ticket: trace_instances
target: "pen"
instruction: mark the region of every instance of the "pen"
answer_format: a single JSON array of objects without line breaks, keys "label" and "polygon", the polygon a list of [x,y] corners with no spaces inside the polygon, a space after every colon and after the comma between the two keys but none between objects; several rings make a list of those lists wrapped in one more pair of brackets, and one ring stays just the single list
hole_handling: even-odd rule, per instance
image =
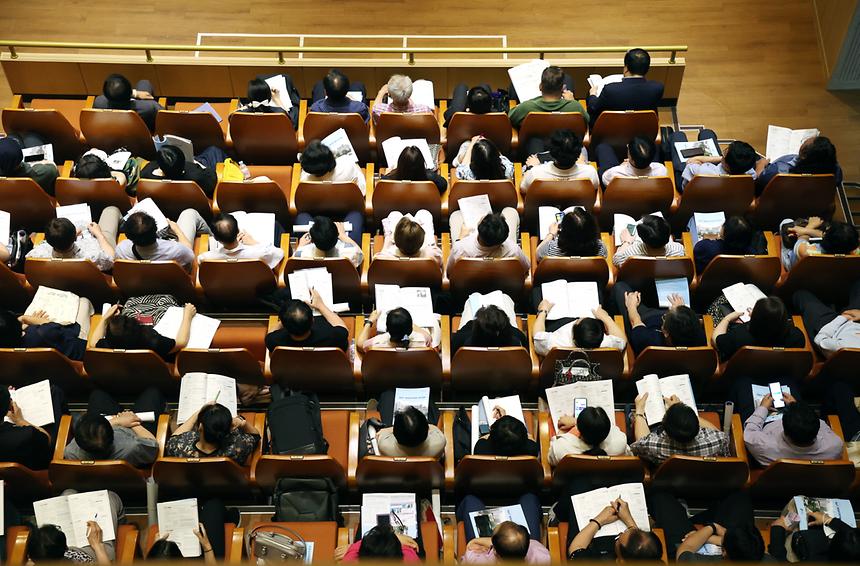
[{"label": "pen", "polygon": [[214,399],[213,404],[217,403],[221,391],[219,390],[216,394],[216,395]]}]

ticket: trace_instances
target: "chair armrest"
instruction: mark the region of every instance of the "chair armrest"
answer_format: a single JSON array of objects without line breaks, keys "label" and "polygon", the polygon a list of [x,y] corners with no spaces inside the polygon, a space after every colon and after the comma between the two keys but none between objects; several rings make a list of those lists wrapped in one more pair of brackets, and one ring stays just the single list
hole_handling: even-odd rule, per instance
[{"label": "chair armrest", "polygon": [[15,566],[24,565],[27,559],[27,546],[30,532],[28,527],[9,527],[6,532],[7,537],[14,537],[11,552],[7,557],[8,565]]},{"label": "chair armrest", "polygon": [[300,163],[296,163],[293,167],[289,197],[288,201],[289,213],[294,219],[298,212],[296,208],[295,201],[296,192],[301,178],[301,167]]},{"label": "chair armrest", "polygon": [[559,536],[558,527],[551,526],[547,528],[547,546],[550,554],[551,564],[557,564],[561,562],[561,550]]},{"label": "chair armrest", "polygon": [[305,99],[301,99],[299,105],[298,131],[303,132],[305,120],[306,120],[308,112],[308,101]]},{"label": "chair armrest", "polygon": [[456,550],[456,538],[457,540],[456,527],[453,525],[444,525],[442,535],[443,539],[442,558],[443,564],[455,564]]},{"label": "chair armrest", "polygon": [[704,331],[706,338],[706,345],[710,346],[711,342],[712,334],[714,329],[713,318],[709,315],[706,314],[702,316],[702,320]]},{"label": "chair armrest", "polygon": [[552,469],[548,461],[548,457],[550,446],[550,417],[547,411],[540,411],[538,414],[538,437],[540,448],[540,462],[544,472],[544,485],[548,487],[552,481]]},{"label": "chair armrest", "polygon": [[685,255],[691,258],[694,257],[693,253],[694,243],[693,245],[691,234],[688,232],[682,232],[682,241],[685,251]]},{"label": "chair armrest", "polygon": [[135,556],[138,546],[139,532],[136,527],[125,529],[121,527],[119,529],[117,544],[117,553],[115,561],[116,564],[132,564],[135,560]]},{"label": "chair armrest", "polygon": [[367,163],[365,170],[366,189],[365,196],[365,216],[370,219],[373,215],[372,199],[374,190],[374,169],[375,165],[372,163]]},{"label": "chair armrest", "polygon": [[242,562],[242,558],[244,547],[244,528],[240,527],[236,527],[231,530],[230,538],[231,544],[229,554],[225,558],[225,562],[232,564],[238,564]]},{"label": "chair armrest", "polygon": [[[358,385],[362,385],[361,366],[363,355],[357,346],[354,347],[355,353],[353,361],[353,371],[354,377]],[[353,335],[354,342],[364,328],[365,319],[364,315],[359,315],[354,318]]]},{"label": "chair armrest", "polygon": [[609,278],[607,283],[607,287],[613,286],[617,275],[617,269],[612,261],[615,251],[614,237],[612,233],[606,232],[600,232],[601,241],[602,241],[607,251],[607,255],[605,259],[608,267]]},{"label": "chair armrest", "polygon": [[663,162],[667,170],[667,177],[671,180],[673,189],[673,200],[670,206],[670,210],[675,211],[680,204],[681,195],[679,193],[675,184],[675,177],[673,164],[671,160]]},{"label": "chair armrest", "polygon": [[158,444],[158,459],[164,457],[164,452],[167,439],[169,435],[169,423],[170,417],[166,414],[162,414],[159,416],[156,433],[156,440]]},{"label": "chair armrest", "polygon": [[71,177],[72,170],[74,163],[70,160],[65,160],[63,164],[59,169],[59,176],[62,177],[67,177],[65,178]]},{"label": "chair armrest", "polygon": [[254,413],[245,413],[245,416],[251,420],[254,426],[259,432],[261,437],[246,466],[249,472],[254,469],[257,462],[262,457],[263,443],[263,439],[265,438],[266,426],[266,412],[256,412]]},{"label": "chair armrest", "polygon": [[345,527],[337,528],[337,547],[349,545],[351,542],[351,534],[350,529]]},{"label": "chair armrest", "polygon": [[442,374],[443,384],[450,382],[451,368],[451,338],[450,317],[447,315],[442,315],[440,320],[441,336],[440,351],[442,362]]},{"label": "chair armrest", "polygon": [[803,349],[813,352],[810,339],[808,333],[805,328],[802,317],[799,315],[793,315],[792,320],[795,326],[803,333],[804,339],[804,345]]},{"label": "chair armrest", "polygon": [[780,257],[781,240],[775,233],[767,231],[763,232],[767,243],[767,255],[771,256]]},{"label": "chair armrest", "polygon": [[71,430],[72,419],[71,415],[62,415],[59,425],[53,458],[55,460],[64,460],[64,450],[69,441]]},{"label": "chair armrest", "polygon": [[446,232],[442,234],[441,244],[442,252],[442,268],[443,272],[442,289],[443,291],[447,291],[450,286],[450,282],[448,279],[447,266],[451,251],[451,234]]},{"label": "chair armrest", "polygon": [[445,490],[449,491],[453,490],[454,484],[454,477],[455,465],[453,429],[454,423],[454,411],[444,411],[442,414],[442,429],[446,440],[444,470],[445,468]]},{"label": "chair armrest", "polygon": [[363,260],[360,277],[360,285],[362,293],[365,297],[369,297],[369,287],[368,274],[371,261],[371,236],[369,232],[363,232],[361,242],[361,247],[363,255]]},{"label": "chair armrest", "polygon": [[14,109],[23,108],[23,99],[22,95],[13,95],[10,103],[8,107]]},{"label": "chair armrest", "polygon": [[356,472],[358,460],[359,440],[359,432],[361,419],[358,412],[354,411],[349,413],[348,455],[348,465],[347,476],[350,489],[354,489],[356,485]]},{"label": "chair armrest", "polygon": [[280,246],[284,253],[284,257],[274,270],[276,278],[276,283],[279,288],[286,288],[286,277],[285,273],[286,263],[290,255],[290,243],[291,233],[284,233],[281,235]]},{"label": "chair armrest", "polygon": [[528,263],[528,267],[526,270],[526,276],[524,282],[524,293],[526,297],[530,297],[533,285],[531,268],[533,263],[530,246],[530,237],[528,232],[521,232],[520,246]]},{"label": "chair armrest", "polygon": [[527,316],[528,348],[530,357],[532,364],[532,381],[536,386],[538,382],[540,369],[540,359],[537,354],[534,344],[534,336],[535,334],[534,327],[536,320],[536,315],[528,314]]},{"label": "chair armrest", "polygon": [[748,460],[743,434],[743,424],[740,415],[737,413],[733,413],[730,434],[731,448],[734,454],[734,456],[747,462]]}]

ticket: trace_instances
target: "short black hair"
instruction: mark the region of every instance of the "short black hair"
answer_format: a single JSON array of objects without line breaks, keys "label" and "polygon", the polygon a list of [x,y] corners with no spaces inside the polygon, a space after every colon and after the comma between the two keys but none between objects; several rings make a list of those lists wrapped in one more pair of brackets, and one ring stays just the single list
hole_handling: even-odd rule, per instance
[{"label": "short black hair", "polygon": [[733,141],[728,147],[725,156],[725,160],[728,170],[731,175],[742,175],[754,167],[758,157],[757,153],[751,145],[743,141]]},{"label": "short black hair", "polygon": [[573,324],[572,334],[575,345],[580,348],[587,349],[591,349],[598,348],[603,341],[604,333],[604,328],[603,323],[592,317],[583,317]]},{"label": "short black hair", "polygon": [[312,175],[321,176],[331,172],[336,166],[336,159],[330,148],[323,144],[318,140],[314,140],[309,143],[301,154],[300,163],[302,170],[307,172]]},{"label": "short black hair", "polygon": [[704,345],[702,342],[703,330],[697,314],[691,308],[684,305],[680,305],[669,309],[664,315],[662,329],[666,331],[672,346],[679,347],[695,347]]},{"label": "short black hair", "polygon": [[313,218],[313,224],[310,228],[309,232],[312,243],[320,250],[327,252],[336,246],[339,236],[337,227],[330,217],[322,216],[317,216]]},{"label": "short black hair", "polygon": [[[22,325],[17,316],[12,311],[4,310],[0,312],[0,347],[5,348],[15,348],[19,347],[23,344],[22,331]],[[5,415],[5,412],[0,414]]]},{"label": "short black hair", "polygon": [[501,213],[492,213],[485,215],[479,223],[477,228],[478,238],[481,244],[487,247],[494,247],[503,244],[510,234],[510,228]]},{"label": "short black hair", "polygon": [[350,83],[348,77],[338,69],[333,69],[327,73],[323,79],[323,84],[325,92],[328,98],[335,102],[343,101],[346,97],[349,90]]},{"label": "short black hair", "polygon": [[236,219],[231,213],[220,213],[213,219],[212,228],[214,238],[219,242],[223,244],[231,244],[237,240],[239,232],[239,227]]},{"label": "short black hair", "polygon": [[146,560],[179,560],[183,558],[179,546],[175,542],[165,539],[159,539],[154,542],[146,556]]},{"label": "short black hair", "polygon": [[739,215],[735,215],[727,218],[722,229],[723,250],[725,254],[740,255],[744,255],[749,251],[755,231],[747,219]]},{"label": "short black hair", "polygon": [[570,129],[557,129],[551,134],[549,142],[549,152],[554,164],[560,169],[566,170],[571,168],[575,165],[581,154],[582,148],[582,138]]},{"label": "short black hair", "polygon": [[175,146],[171,145],[163,145],[157,154],[157,162],[165,178],[175,180],[180,180],[185,173],[185,156],[182,150]]},{"label": "short black hair", "polygon": [[62,252],[68,251],[75,242],[77,235],[77,231],[75,225],[67,218],[54,218],[49,221],[45,229],[45,240],[56,250]]},{"label": "short black hair", "polygon": [[528,530],[523,526],[511,521],[505,521],[498,525],[492,536],[492,543],[493,549],[497,557],[503,560],[524,560],[527,554],[530,544],[530,538]]},{"label": "short black hair", "polygon": [[655,144],[653,140],[643,136],[635,136],[628,144],[628,151],[633,167],[640,169],[645,169],[651,164],[655,151]]},{"label": "short black hair", "polygon": [[311,330],[313,323],[313,312],[310,306],[304,302],[299,300],[294,299],[285,303],[280,310],[279,317],[282,324],[290,336],[300,336],[305,334]]},{"label": "short black hair", "polygon": [[597,256],[600,248],[600,235],[596,220],[593,214],[581,208],[576,208],[564,215],[560,224],[557,240],[557,246],[564,256],[592,257]]},{"label": "short black hair", "polygon": [[669,241],[671,234],[671,229],[667,221],[663,218],[656,215],[649,214],[642,217],[641,223],[637,227],[637,234],[646,246],[653,249],[664,247]]},{"label": "short black hair", "polygon": [[105,80],[103,84],[103,94],[108,100],[112,107],[129,107],[133,92],[132,86],[129,80],[124,76],[120,74],[111,74]]},{"label": "short black hair", "polygon": [[523,455],[525,445],[528,439],[528,433],[525,424],[514,417],[509,415],[505,415],[495,421],[490,428],[489,438],[495,453],[494,455],[503,456],[512,456]]},{"label": "short black hair", "polygon": [[144,212],[135,212],[128,217],[124,224],[124,230],[127,237],[135,246],[146,246],[154,244],[157,238],[157,224],[153,217]]},{"label": "short black hair", "polygon": [[498,347],[510,344],[512,338],[511,325],[508,316],[499,308],[494,305],[487,305],[480,308],[474,315],[470,345],[477,347]]},{"label": "short black hair", "polygon": [[757,300],[750,315],[749,332],[755,340],[754,345],[768,347],[780,347],[785,345],[794,326],[789,312],[782,300],[774,295]]},{"label": "short black hair", "polygon": [[258,78],[254,78],[249,81],[247,92],[249,100],[252,102],[264,103],[270,100],[272,96],[272,91],[270,86],[265,80]]},{"label": "short black hair", "polygon": [[801,446],[807,446],[812,444],[816,438],[820,429],[820,419],[812,407],[804,401],[797,401],[787,405],[783,411],[783,419],[782,419],[784,434],[795,444]]},{"label": "short black hair", "polygon": [[74,167],[74,173],[75,177],[83,179],[98,179],[111,178],[111,169],[106,162],[96,155],[90,154],[85,154],[79,158]]},{"label": "short black hair", "polygon": [[723,538],[723,549],[728,559],[732,561],[743,562],[759,562],[763,559],[765,551],[765,544],[759,529],[753,524],[745,524],[726,528]]},{"label": "short black hair", "polygon": [[498,149],[493,142],[487,139],[480,139],[472,147],[471,161],[469,165],[476,180],[502,180],[507,178],[504,164],[501,159],[501,155]]},{"label": "short black hair", "polygon": [[230,411],[221,404],[213,404],[205,405],[200,411],[198,415],[198,425],[202,427],[202,433],[206,441],[220,446],[231,432],[232,428],[232,416]]},{"label": "short black hair", "polygon": [[666,409],[662,422],[665,433],[672,439],[682,444],[686,444],[691,442],[695,439],[699,432],[700,428],[698,417],[694,409],[684,404],[679,402]]},{"label": "short black hair", "polygon": [[403,559],[402,544],[390,526],[377,525],[362,536],[358,553],[359,559],[366,558],[375,558],[379,559],[392,558]]},{"label": "short black hair", "polygon": [[857,563],[860,559],[860,530],[855,529],[841,529],[837,530],[830,543],[827,554],[830,562]]},{"label": "short black hair", "polygon": [[609,417],[604,409],[599,406],[589,406],[582,410],[576,420],[576,426],[582,440],[591,447],[596,447],[604,441],[608,436],[611,429],[611,423]]},{"label": "short black hair", "polygon": [[98,413],[89,411],[80,417],[74,427],[74,437],[79,446],[97,460],[109,460],[113,451],[114,433],[113,429],[107,418]]},{"label": "short black hair", "polygon": [[551,65],[544,69],[541,75],[540,89],[542,93],[549,94],[560,94],[563,90],[564,73],[560,67]]},{"label": "short black hair", "polygon": [[10,391],[5,387],[0,387],[0,414],[5,416],[11,408],[11,398]]},{"label": "short black hair", "polygon": [[803,174],[835,174],[837,169],[837,157],[836,148],[828,138],[823,136],[816,136],[811,142],[802,144],[794,166],[790,170],[791,173]]},{"label": "short black hair", "polygon": [[481,84],[470,89],[467,94],[467,107],[470,112],[476,114],[484,114],[489,113],[492,109],[492,97],[490,92]]},{"label": "short black hair", "polygon": [[32,561],[37,563],[41,561],[60,561],[64,559],[64,555],[68,548],[67,540],[66,536],[58,526],[49,524],[36,528],[31,528],[27,544],[27,555]]},{"label": "short black hair", "polygon": [[104,337],[110,348],[127,350],[138,349],[156,350],[161,336],[150,326],[144,326],[136,318],[120,315],[111,317],[107,322]]},{"label": "short black hair", "polygon": [[411,315],[407,309],[399,307],[389,311],[386,316],[386,329],[390,337],[390,341],[397,344],[398,347],[404,348],[408,348],[413,327],[413,320]]},{"label": "short black hair", "polygon": [[639,48],[630,49],[625,55],[624,60],[624,65],[631,74],[644,76],[650,68],[650,55],[646,50]]},{"label": "short black hair", "polygon": [[393,433],[399,445],[410,447],[417,447],[427,440],[429,432],[429,424],[425,414],[413,406],[409,406],[405,410],[398,413],[394,416]]},{"label": "short black hair", "polygon": [[400,219],[395,227],[393,234],[394,243],[401,252],[409,257],[413,257],[418,254],[424,245],[426,235],[424,229],[416,222],[405,216]]},{"label": "short black hair", "polygon": [[624,545],[620,543],[619,548],[621,556],[625,561],[660,561],[663,553],[663,547],[662,543],[655,533],[650,531],[644,531],[638,528],[633,528]]},{"label": "short black hair", "polygon": [[823,233],[821,244],[822,251],[828,254],[849,254],[855,250],[860,244],[857,228],[847,223],[839,221],[832,220]]}]

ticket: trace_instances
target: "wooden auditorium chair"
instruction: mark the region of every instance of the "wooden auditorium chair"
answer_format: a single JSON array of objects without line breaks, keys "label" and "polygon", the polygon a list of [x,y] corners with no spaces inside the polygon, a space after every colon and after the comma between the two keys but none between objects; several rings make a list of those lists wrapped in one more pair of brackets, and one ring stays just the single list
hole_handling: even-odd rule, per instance
[{"label": "wooden auditorium chair", "polygon": [[668,218],[670,209],[677,196],[672,177],[615,177],[604,190],[599,208],[595,205],[595,210],[601,230],[612,233],[614,224],[614,215],[619,213],[626,214],[637,220],[644,215],[658,211],[662,213],[664,218]]},{"label": "wooden auditorium chair", "polygon": [[[136,524],[122,524],[117,527],[115,546],[115,564],[130,565],[134,563],[137,551],[139,534]],[[29,527],[23,526],[9,527],[6,535],[7,553],[7,565],[12,566],[24,566],[28,563],[27,554],[27,544],[30,536]]]},{"label": "wooden auditorium chair", "polygon": [[528,157],[526,151],[528,140],[534,137],[548,138],[558,129],[571,129],[586,145],[588,140],[588,130],[585,118],[581,113],[575,112],[529,112],[521,123],[518,134],[519,157],[524,160]]},{"label": "wooden auditorium chair", "polygon": [[[399,137],[403,139],[411,139],[416,138],[425,139],[428,144],[439,144],[441,140],[441,133],[439,124],[436,117],[433,113],[411,113],[383,112],[376,123],[371,125],[371,134],[375,140],[376,147],[380,148],[380,158],[381,156],[381,146],[384,141],[393,137]],[[395,164],[388,164],[388,167],[394,167]]]},{"label": "wooden auditorium chair", "polygon": [[17,312],[23,312],[30,303],[33,296],[34,290],[27,282],[24,274],[16,273],[3,262],[0,265],[0,294],[4,299],[4,305],[8,308]]},{"label": "wooden auditorium chair", "polygon": [[694,213],[719,212],[724,212],[726,217],[736,216],[744,216],[751,207],[755,194],[754,180],[748,175],[696,175],[686,186],[681,194],[679,200],[671,207],[671,214],[668,218],[674,235],[684,231]]},{"label": "wooden auditorium chair", "polygon": [[[244,544],[244,529],[232,523],[225,523],[223,526],[224,532],[225,554],[223,562],[229,564],[240,564],[242,560],[242,555]],[[148,557],[153,545],[164,535],[158,531],[158,524],[152,524],[144,531],[145,535],[141,545],[142,554],[144,558]]]},{"label": "wooden auditorium chair", "polygon": [[[530,256],[536,260],[532,262],[532,274],[534,286],[561,279],[572,282],[581,281],[595,281],[601,294],[614,284],[615,269],[610,256],[575,257],[549,256],[537,261],[537,251],[540,241],[537,236],[531,236],[530,241]],[[611,249],[612,235],[608,233],[601,233],[601,239],[607,250]]]},{"label": "wooden auditorium chair", "polygon": [[537,234],[539,227],[539,209],[543,206],[555,207],[562,211],[571,206],[583,206],[589,212],[601,206],[601,192],[595,188],[590,179],[586,178],[565,180],[534,180],[524,198],[524,229]]},{"label": "wooden auditorium chair", "polygon": [[10,230],[16,230],[23,229],[29,233],[36,232],[43,232],[47,223],[56,216],[54,200],[33,180],[29,178],[22,178],[0,177],[0,210],[10,213]]},{"label": "wooden auditorium chair", "polygon": [[257,113],[235,112],[229,115],[229,131],[233,146],[238,158],[248,165],[291,165],[296,162],[298,147],[298,140],[296,132],[289,117],[280,113],[265,114]]},{"label": "wooden auditorium chair", "polygon": [[184,348],[176,354],[176,369],[179,376],[192,372],[214,373],[234,377],[239,384],[264,385],[268,382],[264,373],[266,350],[264,342],[267,331],[266,325],[226,319],[221,321],[209,349],[198,349]]},{"label": "wooden auditorium chair", "polygon": [[432,181],[404,181],[380,179],[372,190],[372,203],[373,217],[375,225],[381,228],[383,219],[387,217],[392,211],[398,211],[404,214],[413,214],[423,209],[429,211],[433,217],[434,227],[438,229],[441,225],[442,215],[440,196],[438,189]]},{"label": "wooden auditorium chair", "polygon": [[850,255],[810,255],[799,260],[788,272],[783,274],[776,286],[775,292],[788,306],[793,303],[793,294],[797,291],[803,289],[810,291],[826,304],[832,304],[843,305],[847,303],[851,284],[860,278],[860,256]]},{"label": "wooden auditorium chair", "polygon": [[113,178],[97,179],[85,179],[70,177],[59,177],[55,184],[55,194],[58,205],[88,204],[91,210],[92,218],[96,221],[104,209],[110,206],[116,206],[124,215],[132,208],[132,201],[125,191],[123,186],[116,182]]},{"label": "wooden auditorium chair", "polygon": [[211,221],[213,214],[210,200],[195,181],[181,181],[165,179],[148,179],[140,178],[137,187],[137,197],[139,201],[150,197],[167,218],[177,219],[182,212],[187,209],[195,209],[206,221]]},{"label": "wooden auditorium chair", "polygon": [[358,113],[335,113],[309,112],[300,125],[299,144],[300,149],[305,148],[310,141],[323,139],[339,129],[344,129],[357,156],[360,163],[369,163],[373,160],[371,152],[370,131],[369,126]]},{"label": "wooden auditorium chair", "polygon": [[384,237],[379,235],[373,237],[373,249],[371,249],[371,237],[367,235],[362,244],[364,259],[361,278],[363,295],[373,303],[375,301],[376,285],[383,284],[405,287],[429,287],[433,293],[442,289],[442,269],[434,258],[406,258],[379,257],[374,254],[383,248]]},{"label": "wooden auditorium chair", "polygon": [[4,131],[8,134],[16,134],[22,136],[29,134],[34,134],[40,137],[53,146],[55,161],[61,162],[68,159],[75,159],[85,150],[80,133],[60,111],[55,109],[15,108],[3,108],[2,113],[2,122]]},{"label": "wooden auditorium chair", "polygon": [[616,146],[625,146],[633,137],[642,136],[654,140],[659,145],[661,141],[660,136],[658,114],[652,110],[635,111],[630,110],[622,111],[605,111],[601,112],[591,130],[590,142],[589,146],[595,146],[602,142],[606,142]]},{"label": "wooden auditorium chair", "polygon": [[114,262],[113,273],[113,278],[121,296],[126,298],[154,294],[169,294],[181,303],[199,303],[201,298],[195,287],[197,266],[195,262],[194,271],[190,274],[175,261],[127,260],[120,259]]},{"label": "wooden auditorium chair", "polygon": [[784,219],[817,216],[827,219],[831,218],[835,210],[836,184],[834,175],[784,174],[779,174],[774,176],[762,192],[754,201],[750,210],[750,221],[760,229],[778,231],[779,223]]},{"label": "wooden auditorium chair", "polygon": [[67,398],[76,399],[85,397],[90,388],[90,383],[83,373],[83,363],[71,360],[54,348],[0,348],[0,366],[4,371],[3,384],[8,386],[21,387],[35,383],[48,378],[53,384],[62,389]]},{"label": "wooden auditorium chair", "polygon": [[[282,185],[277,179],[267,182],[219,181],[216,187],[213,197],[213,210],[222,213],[229,213],[239,211],[251,213],[258,212],[275,214],[275,218],[284,227],[291,225],[291,217],[289,209],[289,189],[291,185],[291,167],[277,167],[284,170],[282,174],[286,177],[287,183]],[[273,168],[254,167],[251,175],[264,174],[256,172],[262,169],[275,169]]]},{"label": "wooden auditorium chair", "polygon": [[156,153],[151,133],[144,122],[136,112],[131,110],[82,109],[80,115],[81,130],[86,140],[86,145],[104,150],[109,154],[120,148],[125,148],[134,155],[149,160],[155,159]]},{"label": "wooden auditorium chair", "polygon": [[44,286],[55,289],[65,290],[90,300],[97,310],[104,303],[112,304],[116,302],[118,295],[117,289],[114,285],[111,277],[101,272],[94,262],[88,259],[77,259],[55,258],[28,258],[25,263],[25,272],[28,281],[33,288]]},{"label": "wooden auditorium chair", "polygon": [[[211,113],[204,111],[197,112],[177,109],[173,110],[159,110],[156,116],[155,127],[155,134],[162,137],[168,134],[187,139],[192,142],[194,149],[197,153],[211,146],[226,148],[225,133],[218,121]],[[221,119],[226,128],[225,114]]]},{"label": "wooden auditorium chair", "polygon": [[462,198],[487,194],[489,199],[491,207],[494,212],[498,212],[507,207],[514,208],[522,214],[523,208],[522,196],[511,180],[505,179],[503,180],[454,180],[450,183],[447,191],[442,197],[442,217],[448,217],[459,208],[458,201]]},{"label": "wooden auditorium chair", "polygon": [[[475,114],[468,112],[455,112],[451,119],[445,133],[445,146],[446,156],[451,159],[456,156],[461,145],[470,140],[476,135],[480,135],[492,142],[503,156],[510,154],[512,143],[512,128],[507,113],[497,112],[482,114]],[[445,111],[440,110],[440,115]]]}]

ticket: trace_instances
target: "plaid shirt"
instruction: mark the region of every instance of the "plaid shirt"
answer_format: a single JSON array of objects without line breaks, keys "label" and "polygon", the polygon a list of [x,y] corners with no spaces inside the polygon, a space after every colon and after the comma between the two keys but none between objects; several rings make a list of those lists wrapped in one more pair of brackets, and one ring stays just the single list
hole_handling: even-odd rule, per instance
[{"label": "plaid shirt", "polygon": [[643,438],[631,444],[630,448],[633,454],[655,464],[660,464],[671,456],[678,455],[704,457],[722,457],[729,456],[729,440],[728,435],[721,431],[713,429],[701,427],[695,439],[686,445],[669,438],[661,426]]}]

